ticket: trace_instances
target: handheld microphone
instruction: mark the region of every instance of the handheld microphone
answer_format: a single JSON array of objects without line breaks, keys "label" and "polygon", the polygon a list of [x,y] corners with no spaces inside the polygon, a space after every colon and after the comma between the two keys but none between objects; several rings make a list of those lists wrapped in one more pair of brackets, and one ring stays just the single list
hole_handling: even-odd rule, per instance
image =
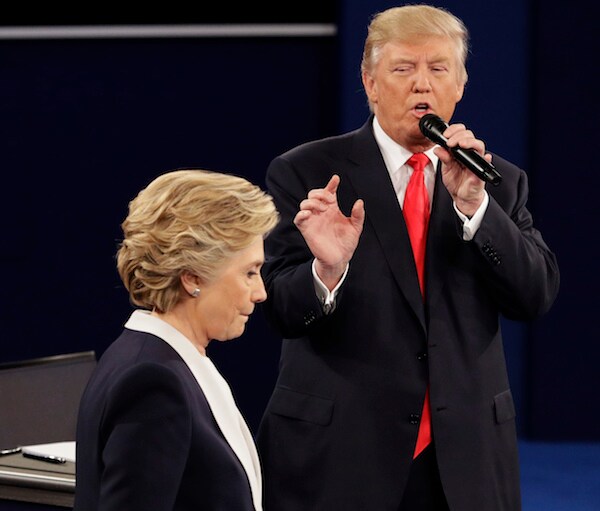
[{"label": "handheld microphone", "polygon": [[443,147],[451,153],[455,159],[461,163],[482,180],[495,186],[501,183],[502,177],[493,165],[485,160],[480,154],[471,149],[466,149],[459,147],[448,147],[447,140],[442,134],[449,126],[445,121],[435,114],[426,114],[419,120],[419,127],[424,136]]}]

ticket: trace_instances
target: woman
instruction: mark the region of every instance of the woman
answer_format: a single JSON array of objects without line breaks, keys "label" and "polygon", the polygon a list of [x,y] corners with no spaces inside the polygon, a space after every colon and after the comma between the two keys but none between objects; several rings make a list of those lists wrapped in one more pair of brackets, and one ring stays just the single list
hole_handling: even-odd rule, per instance
[{"label": "woman", "polygon": [[243,178],[202,170],[177,170],[158,177],[129,204],[129,213],[122,225],[124,237],[117,254],[117,269],[133,304],[141,308],[133,312],[117,340],[103,353],[82,397],[78,418],[75,511],[116,510],[120,511],[205,510],[261,510],[262,475],[253,439],[234,401],[228,385],[205,353],[210,340],[225,341],[239,337],[256,305],[267,297],[259,271],[264,261],[263,239],[277,223],[278,216],[270,196]]}]

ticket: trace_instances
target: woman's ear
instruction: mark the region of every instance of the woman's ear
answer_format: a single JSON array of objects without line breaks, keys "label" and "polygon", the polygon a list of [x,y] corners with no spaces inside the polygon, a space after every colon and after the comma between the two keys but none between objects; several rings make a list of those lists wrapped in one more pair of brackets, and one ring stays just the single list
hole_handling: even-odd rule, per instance
[{"label": "woman's ear", "polygon": [[200,288],[201,284],[200,277],[193,273],[188,271],[184,271],[181,276],[180,279],[181,284],[186,293],[195,298],[199,296],[200,292]]}]

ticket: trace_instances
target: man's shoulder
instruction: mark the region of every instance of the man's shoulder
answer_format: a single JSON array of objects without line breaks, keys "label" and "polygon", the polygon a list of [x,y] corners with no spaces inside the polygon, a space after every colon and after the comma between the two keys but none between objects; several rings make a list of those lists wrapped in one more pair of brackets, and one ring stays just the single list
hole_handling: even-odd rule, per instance
[{"label": "man's shoulder", "polygon": [[492,153],[492,163],[502,176],[504,185],[510,187],[517,185],[519,181],[523,179],[527,180],[527,172],[519,166],[511,161],[495,153]]},{"label": "man's shoulder", "polygon": [[348,143],[353,136],[355,132],[348,132],[337,135],[333,135],[318,139],[308,141],[300,144],[288,150],[280,155],[284,158],[315,151],[326,151],[332,148],[342,147]]},{"label": "man's shoulder", "polygon": [[360,128],[340,134],[328,136],[319,139],[307,141],[292,148],[279,155],[279,157],[288,160],[294,160],[300,158],[309,158],[312,156],[317,156],[322,157],[327,155],[332,156],[343,154],[347,154],[358,144],[362,143],[370,133],[370,127],[365,124]]}]

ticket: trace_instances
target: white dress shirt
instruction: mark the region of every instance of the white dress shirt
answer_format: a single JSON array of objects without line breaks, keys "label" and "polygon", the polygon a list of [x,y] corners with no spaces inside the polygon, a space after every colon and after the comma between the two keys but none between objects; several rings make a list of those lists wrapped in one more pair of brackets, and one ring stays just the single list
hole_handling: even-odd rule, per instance
[{"label": "white dress shirt", "polygon": [[[381,127],[375,116],[373,122],[374,137],[380,149],[385,164],[389,174],[399,203],[402,208],[407,186],[414,169],[407,162],[413,153],[398,144],[387,135]],[[455,211],[463,223],[463,240],[468,241],[472,240],[480,225],[489,203],[489,197],[486,191],[482,204],[471,218],[459,211],[455,203],[453,203]],[[314,260],[312,266],[315,289],[326,313],[332,312],[335,308],[335,297],[347,274],[348,266],[339,282],[333,290],[329,291],[316,273]],[[424,170],[425,182],[431,207],[436,180],[436,171],[439,159],[434,153],[435,146],[424,152],[430,160]]]}]

